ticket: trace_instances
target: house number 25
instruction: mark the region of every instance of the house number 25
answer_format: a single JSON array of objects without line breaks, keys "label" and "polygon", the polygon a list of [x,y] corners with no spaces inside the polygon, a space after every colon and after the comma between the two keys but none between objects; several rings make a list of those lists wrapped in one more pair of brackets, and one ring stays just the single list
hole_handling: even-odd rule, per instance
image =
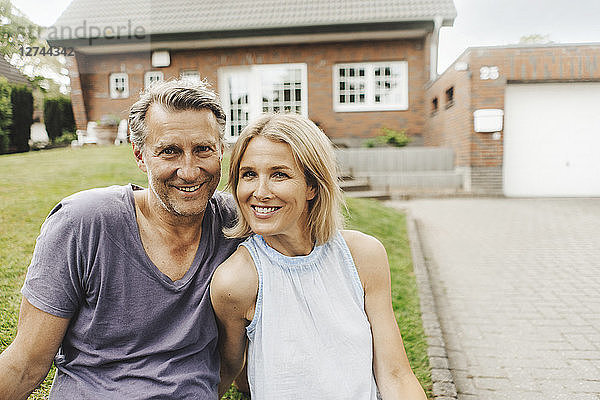
[{"label": "house number 25", "polygon": [[493,80],[498,79],[499,75],[499,71],[497,66],[484,66],[480,68],[480,79],[483,80]]}]

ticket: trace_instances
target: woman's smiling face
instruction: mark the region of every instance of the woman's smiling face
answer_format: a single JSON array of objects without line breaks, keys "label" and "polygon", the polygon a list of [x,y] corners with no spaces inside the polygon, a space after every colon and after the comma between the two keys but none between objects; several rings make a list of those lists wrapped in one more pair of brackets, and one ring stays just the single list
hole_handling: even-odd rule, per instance
[{"label": "woman's smiling face", "polygon": [[308,201],[315,197],[315,190],[307,185],[304,172],[297,164],[290,146],[286,143],[273,141],[261,136],[251,139],[241,159],[239,171],[239,179],[236,192],[242,213],[254,233],[259,234],[266,238],[284,235],[296,240],[303,238],[305,234],[308,215]]}]

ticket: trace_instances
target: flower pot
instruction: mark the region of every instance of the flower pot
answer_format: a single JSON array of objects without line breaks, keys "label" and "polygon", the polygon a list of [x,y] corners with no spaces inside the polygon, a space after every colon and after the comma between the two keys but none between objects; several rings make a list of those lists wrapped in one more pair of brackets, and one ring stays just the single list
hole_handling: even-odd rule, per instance
[{"label": "flower pot", "polygon": [[118,126],[98,126],[94,129],[95,131],[98,145],[110,145],[114,144],[118,131]]}]

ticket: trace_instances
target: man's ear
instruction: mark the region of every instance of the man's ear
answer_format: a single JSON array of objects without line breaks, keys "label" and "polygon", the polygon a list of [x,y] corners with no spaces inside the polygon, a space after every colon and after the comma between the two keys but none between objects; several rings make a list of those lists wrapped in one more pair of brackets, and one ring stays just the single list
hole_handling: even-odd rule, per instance
[{"label": "man's ear", "polygon": [[147,169],[143,158],[143,151],[142,151],[133,143],[132,142],[132,147],[134,156],[136,160],[136,162],[139,168],[145,173],[147,173]]}]

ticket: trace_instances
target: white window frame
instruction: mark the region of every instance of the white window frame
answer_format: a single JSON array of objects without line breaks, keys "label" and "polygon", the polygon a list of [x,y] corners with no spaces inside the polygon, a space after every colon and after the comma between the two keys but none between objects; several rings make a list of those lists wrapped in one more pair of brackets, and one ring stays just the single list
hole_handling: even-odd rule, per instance
[{"label": "white window frame", "polygon": [[[129,97],[129,90],[128,73],[111,73],[109,76],[109,87],[110,97],[113,99],[123,99]],[[123,90],[121,91],[117,89],[122,86]],[[119,81],[122,81],[122,85],[119,84]]]},{"label": "white window frame", "polygon": [[199,84],[201,83],[202,79],[199,72],[196,70],[182,70],[180,74],[180,78],[182,79],[193,80],[193,81],[198,83]]},{"label": "white window frame", "polygon": [[155,82],[159,82],[164,80],[164,73],[161,71],[147,71],[144,75],[144,87],[147,88],[151,83]]},{"label": "white window frame", "polygon": [[306,117],[308,116],[308,94],[307,65],[304,63],[283,63],[281,64],[260,64],[241,66],[229,66],[219,68],[218,72],[219,92],[227,118],[226,131],[225,139],[229,142],[233,142],[237,141],[238,136],[230,136],[230,111],[228,77],[233,74],[249,74],[248,85],[248,120],[254,119],[263,113],[262,104],[262,89],[261,74],[270,71],[283,68],[290,69],[300,69],[300,114]]},{"label": "white window frame", "polygon": [[[333,65],[333,107],[335,112],[351,112],[374,111],[408,110],[408,63],[405,61],[386,61],[384,62],[358,63],[342,63]],[[353,103],[340,103],[340,83],[339,68],[351,68],[358,69],[363,68],[365,71],[364,81],[365,101],[363,104]],[[400,73],[400,78],[397,83],[400,91],[400,101],[393,103],[375,103],[376,84],[375,69],[381,67],[393,67],[399,67]]]}]

